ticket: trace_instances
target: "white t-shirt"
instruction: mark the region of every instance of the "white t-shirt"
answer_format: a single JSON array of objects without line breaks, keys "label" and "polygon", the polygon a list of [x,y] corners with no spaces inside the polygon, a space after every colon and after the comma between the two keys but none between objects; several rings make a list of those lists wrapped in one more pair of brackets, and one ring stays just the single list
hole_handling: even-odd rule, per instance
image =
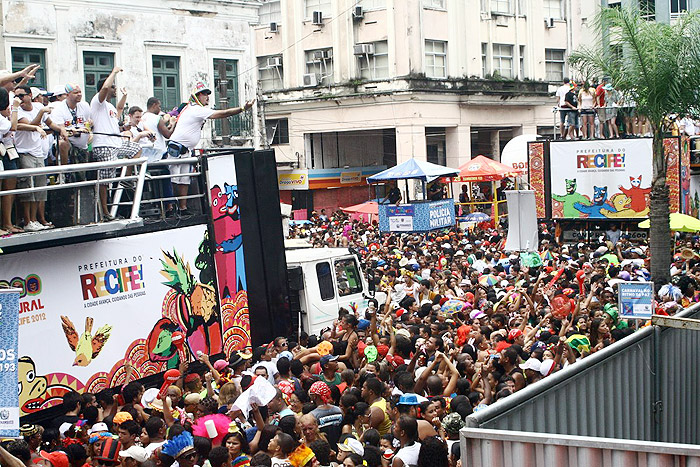
[{"label": "white t-shirt", "polygon": [[[52,118],[56,123],[65,127],[84,128],[86,123],[90,118],[90,105],[83,101],[77,103],[75,111],[75,124],[72,111],[68,106],[66,100],[56,103],[54,109],[51,113]],[[72,145],[81,149],[87,149],[89,137],[88,133],[83,133],[79,136],[73,136],[68,138]]]},{"label": "white t-shirt", "polygon": [[5,117],[1,115],[0,116],[0,137],[4,137],[5,135],[11,131],[11,124],[10,120]]},{"label": "white t-shirt", "polygon": [[162,151],[165,152],[167,148],[166,141],[164,137],[158,129],[158,125],[162,116],[149,112],[145,112],[142,116],[142,122],[144,122],[144,126],[148,129],[154,132],[156,136],[156,140],[153,144],[153,147]]},{"label": "white t-shirt", "polygon": [[419,442],[414,442],[412,445],[401,448],[395,456],[402,460],[404,466],[409,467],[415,467],[417,464],[419,454],[421,445]]},{"label": "white t-shirt", "polygon": [[[19,154],[29,154],[38,158],[44,159],[46,155],[43,149],[43,142],[39,133],[35,131],[16,131],[15,136],[15,146]],[[32,103],[32,111],[26,111],[20,107],[18,111],[18,121],[25,119],[28,121],[23,123],[31,123],[36,117],[43,107],[40,103]],[[47,114],[43,114],[41,121],[42,124],[49,119]]]},{"label": "white t-shirt", "polygon": [[96,133],[103,133],[115,135],[119,134],[118,114],[116,108],[106,99],[102,102],[99,101],[99,93],[92,98],[90,105],[90,114],[93,121],[93,131],[96,132],[93,137],[93,147],[121,147],[122,143],[122,138],[118,136],[107,136]]},{"label": "white t-shirt", "polygon": [[187,105],[180,114],[176,127],[169,140],[182,144],[190,150],[194,149],[201,139],[201,131],[206,119],[210,117],[215,111],[209,108],[198,105]]},{"label": "white t-shirt", "polygon": [[569,92],[570,88],[569,84],[565,84],[557,88],[556,95],[557,99],[558,97],[558,104],[560,108],[562,108],[565,102],[565,97],[568,92]]}]

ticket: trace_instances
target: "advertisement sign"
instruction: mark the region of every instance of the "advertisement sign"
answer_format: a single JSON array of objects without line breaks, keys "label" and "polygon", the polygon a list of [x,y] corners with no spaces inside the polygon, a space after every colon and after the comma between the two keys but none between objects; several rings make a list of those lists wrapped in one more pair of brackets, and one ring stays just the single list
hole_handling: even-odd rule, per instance
[{"label": "advertisement sign", "polygon": [[455,207],[453,198],[445,200],[413,203],[409,205],[393,206],[395,205],[379,205],[379,227],[381,231],[399,231],[404,232],[408,231],[419,232],[424,232],[455,226]]},{"label": "advertisement sign", "polygon": [[413,231],[413,222],[414,210],[413,206],[389,206],[387,209],[387,213],[389,217],[389,227],[390,231],[403,232],[409,232]]},{"label": "advertisement sign", "polygon": [[7,438],[19,437],[19,430],[20,426],[19,399],[18,392],[12,389],[16,387],[18,380],[18,334],[19,300],[21,289],[0,289],[0,387],[4,388],[0,393],[0,438]]},{"label": "advertisement sign", "polygon": [[[243,240],[237,176],[234,155],[228,154],[207,157],[207,186],[209,190],[214,242],[214,258],[223,325],[223,350],[226,355],[230,355],[233,350],[241,350],[250,345],[250,325],[248,309],[247,281],[245,265]],[[308,178],[302,174],[304,178],[308,186]]]},{"label": "advertisement sign", "polygon": [[362,171],[349,171],[347,172],[341,172],[340,177],[340,184],[356,184],[362,182]]},{"label": "advertisement sign", "polygon": [[278,170],[278,184],[279,190],[309,190],[309,181],[308,170],[302,169],[297,169],[295,170]]},{"label": "advertisement sign", "polygon": [[550,152],[551,195],[552,217],[557,218],[621,219],[648,217],[649,211],[649,194],[651,190],[652,172],[652,138],[640,138],[638,139],[585,141],[575,142],[551,142],[549,146]]},{"label": "advertisement sign", "polygon": [[653,282],[619,282],[618,287],[619,317],[622,319],[651,319],[653,308]]},{"label": "advertisement sign", "polygon": [[[21,289],[19,300],[19,397],[21,416],[59,403],[62,395],[70,390],[95,392],[123,383],[125,374],[124,363],[130,360],[135,379],[178,367],[181,359],[194,360],[196,353],[216,354],[222,352],[221,319],[214,283],[215,270],[205,224],[188,227],[11,254],[0,256],[0,287],[15,287]],[[171,338],[176,331],[185,336],[180,346]]]}]

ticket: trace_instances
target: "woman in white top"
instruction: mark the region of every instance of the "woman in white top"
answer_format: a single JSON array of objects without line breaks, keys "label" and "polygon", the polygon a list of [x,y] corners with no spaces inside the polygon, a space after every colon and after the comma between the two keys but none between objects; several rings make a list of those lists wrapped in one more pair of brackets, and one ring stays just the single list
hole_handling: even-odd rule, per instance
[{"label": "woman in white top", "polygon": [[591,139],[595,136],[594,123],[595,112],[594,107],[594,101],[595,89],[591,87],[589,83],[585,82],[579,94],[579,108],[582,119],[582,131],[583,139]]}]

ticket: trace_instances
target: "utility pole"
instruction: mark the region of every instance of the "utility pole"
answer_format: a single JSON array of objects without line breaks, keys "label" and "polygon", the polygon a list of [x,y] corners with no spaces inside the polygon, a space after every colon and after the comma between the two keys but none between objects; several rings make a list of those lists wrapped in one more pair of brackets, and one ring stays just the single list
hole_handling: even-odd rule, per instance
[{"label": "utility pole", "polygon": [[261,142],[261,146],[265,149],[269,149],[270,146],[267,135],[265,112],[265,102],[260,83],[258,83],[256,93],[258,116],[258,123],[260,128]]}]

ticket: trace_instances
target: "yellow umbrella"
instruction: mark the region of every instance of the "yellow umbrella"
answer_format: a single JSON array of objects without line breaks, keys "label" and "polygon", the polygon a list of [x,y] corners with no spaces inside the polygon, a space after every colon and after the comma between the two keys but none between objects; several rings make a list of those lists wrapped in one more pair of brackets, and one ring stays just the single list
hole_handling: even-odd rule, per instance
[{"label": "yellow umbrella", "polygon": [[[674,212],[670,214],[670,228],[672,231],[689,232],[695,232],[700,231],[700,219],[695,218],[684,214]],[[638,224],[640,228],[650,228],[650,220],[648,219]]]}]

